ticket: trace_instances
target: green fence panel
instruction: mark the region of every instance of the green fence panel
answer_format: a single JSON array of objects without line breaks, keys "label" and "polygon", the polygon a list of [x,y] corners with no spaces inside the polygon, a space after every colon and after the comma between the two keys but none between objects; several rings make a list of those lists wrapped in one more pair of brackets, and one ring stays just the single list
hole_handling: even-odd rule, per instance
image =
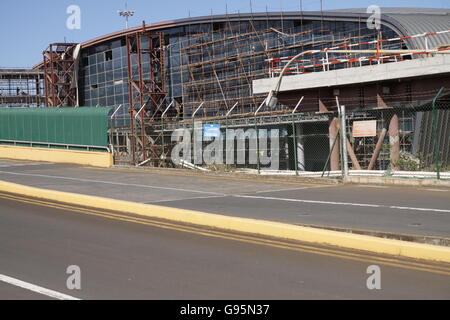
[{"label": "green fence panel", "polygon": [[113,108],[109,107],[81,107],[77,108],[0,108],[0,139],[5,140],[26,141],[50,143],[72,144],[92,146],[108,146],[108,136],[109,116],[113,112]]}]

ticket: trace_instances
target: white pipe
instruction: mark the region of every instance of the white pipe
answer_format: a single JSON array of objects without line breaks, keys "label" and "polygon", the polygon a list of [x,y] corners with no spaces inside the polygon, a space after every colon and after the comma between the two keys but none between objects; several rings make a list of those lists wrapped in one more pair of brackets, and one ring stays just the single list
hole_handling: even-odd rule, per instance
[{"label": "white pipe", "polygon": [[172,101],[168,106],[162,114],[161,117],[162,119],[166,113],[171,106],[172,106],[174,102],[172,99]]},{"label": "white pipe", "polygon": [[194,118],[195,115],[203,105],[204,103],[203,101],[194,112],[191,117]]},{"label": "white pipe", "polygon": [[226,117],[228,117],[228,116],[234,109],[239,103],[240,102],[236,102],[232,107],[226,114]]},{"label": "white pipe", "polygon": [[298,102],[296,106],[292,112],[292,114],[294,114],[299,106],[300,106],[301,103],[304,98],[304,96],[302,96],[300,100]]},{"label": "white pipe", "polygon": [[266,97],[257,109],[254,114],[256,117],[256,115],[264,104],[266,102],[267,98],[268,97]]},{"label": "white pipe", "polygon": [[211,171],[207,169],[196,165],[183,159],[181,159],[180,162],[180,164],[184,165],[189,168],[191,169],[195,169],[203,171]]},{"label": "white pipe", "polygon": [[423,52],[437,54],[450,54],[450,50],[446,51],[445,50],[439,51],[436,49],[419,49],[405,50],[401,49],[395,50],[372,50],[368,49],[364,50],[354,50],[350,49],[352,50],[329,50],[326,52],[335,53],[377,53],[400,54],[409,53],[413,54],[414,53],[419,53]]},{"label": "white pipe", "polygon": [[145,102],[136,114],[135,117],[136,120],[137,118],[137,117],[144,108],[146,106]]},{"label": "white pipe", "polygon": [[118,111],[123,105],[121,103],[118,107],[113,113],[110,118],[110,119],[114,119],[113,118]]}]

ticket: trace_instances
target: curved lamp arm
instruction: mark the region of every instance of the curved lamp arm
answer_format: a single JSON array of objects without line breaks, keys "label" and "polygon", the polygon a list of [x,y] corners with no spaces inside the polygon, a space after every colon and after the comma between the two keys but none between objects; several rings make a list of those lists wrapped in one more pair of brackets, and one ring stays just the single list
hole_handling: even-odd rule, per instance
[{"label": "curved lamp arm", "polygon": [[288,62],[283,68],[279,76],[278,77],[277,82],[273,90],[270,91],[268,96],[266,99],[266,106],[271,108],[275,106],[277,104],[278,100],[276,96],[281,86],[281,84],[284,73],[291,63],[296,59],[301,56],[308,54],[313,54],[318,52],[322,52],[325,50],[308,50],[300,53],[296,55],[288,61]]}]

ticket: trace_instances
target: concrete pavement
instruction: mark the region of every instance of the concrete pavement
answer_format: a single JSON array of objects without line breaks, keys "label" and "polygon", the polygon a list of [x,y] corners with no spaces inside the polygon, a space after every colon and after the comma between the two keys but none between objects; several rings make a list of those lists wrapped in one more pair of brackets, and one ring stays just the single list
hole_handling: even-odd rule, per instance
[{"label": "concrete pavement", "polygon": [[185,174],[175,171],[113,169],[102,169],[72,165],[0,160],[0,180],[50,189],[85,194],[193,210],[296,224],[321,226],[363,231],[435,237],[450,239],[450,189],[440,188],[393,187],[364,185],[330,185],[288,181],[272,181],[263,179],[204,176],[197,176],[189,172]]}]

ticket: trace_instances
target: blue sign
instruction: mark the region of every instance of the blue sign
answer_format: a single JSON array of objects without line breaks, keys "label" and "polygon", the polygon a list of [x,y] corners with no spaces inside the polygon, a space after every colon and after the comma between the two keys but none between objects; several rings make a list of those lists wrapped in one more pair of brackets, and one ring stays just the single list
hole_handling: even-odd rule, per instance
[{"label": "blue sign", "polygon": [[217,138],[220,137],[221,134],[220,129],[221,128],[220,124],[204,124],[203,131],[204,138],[205,137],[213,137]]}]

